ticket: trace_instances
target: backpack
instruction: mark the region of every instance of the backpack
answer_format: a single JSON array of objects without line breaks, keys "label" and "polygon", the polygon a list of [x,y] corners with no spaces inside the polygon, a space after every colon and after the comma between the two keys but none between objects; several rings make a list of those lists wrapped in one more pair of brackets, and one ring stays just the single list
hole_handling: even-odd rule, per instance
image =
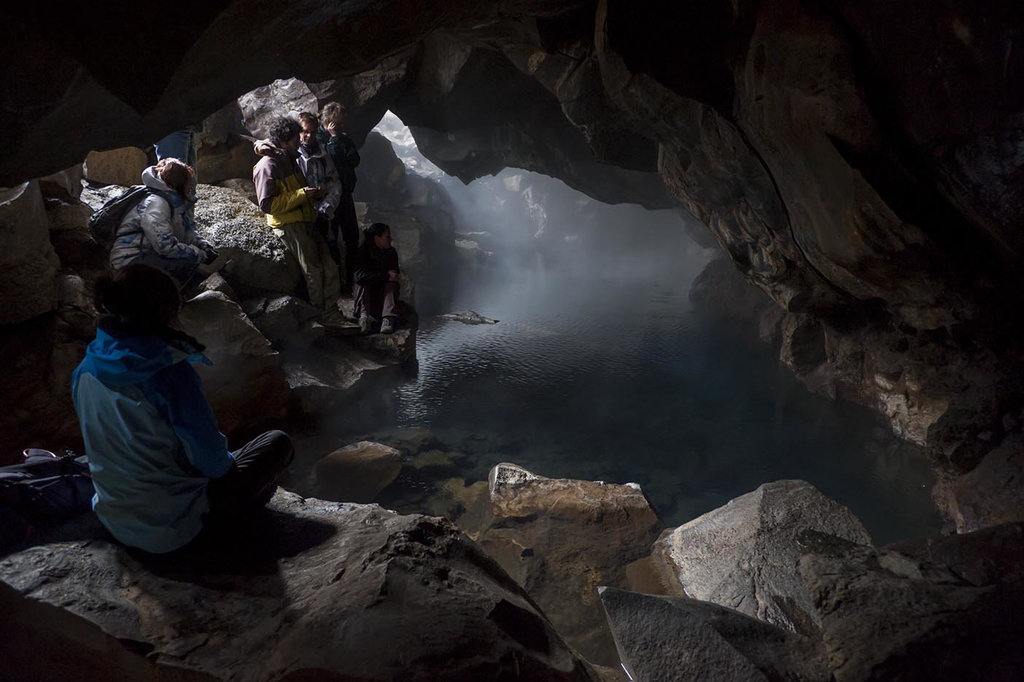
[{"label": "backpack", "polygon": [[103,205],[90,216],[88,226],[91,235],[95,241],[109,251],[112,246],[124,216],[151,193],[162,196],[170,202],[165,193],[148,187],[144,185],[135,185],[118,195],[107,200]]},{"label": "backpack", "polygon": [[0,467],[0,547],[21,542],[31,535],[36,525],[60,521],[91,509],[91,501],[94,490],[88,467],[84,457],[77,457],[72,453],[59,458],[48,454],[32,454],[19,464]]}]

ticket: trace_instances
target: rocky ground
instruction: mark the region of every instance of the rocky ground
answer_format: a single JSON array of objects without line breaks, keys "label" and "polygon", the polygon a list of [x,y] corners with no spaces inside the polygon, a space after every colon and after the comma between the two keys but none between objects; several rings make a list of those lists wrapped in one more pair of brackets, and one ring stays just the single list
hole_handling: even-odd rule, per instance
[{"label": "rocky ground", "polygon": [[[10,630],[0,644],[8,668],[30,678],[108,679],[110,675],[183,679],[419,679],[626,680],[623,669],[636,680],[790,680],[851,682],[876,679],[1015,680],[1024,662],[1018,613],[1023,604],[1024,524],[1008,523],[971,533],[875,548],[856,516],[803,481],[772,482],[678,528],[664,529],[638,486],[542,477],[510,463],[494,467],[487,482],[443,486],[446,454],[429,431],[409,428],[386,436],[390,444],[360,441],[326,456],[315,466],[314,483],[331,502],[280,491],[266,511],[227,536],[210,537],[187,551],[160,558],[126,550],[115,544],[90,513],[38,533],[0,558],[0,597]],[[364,502],[380,498],[410,468],[437,482],[426,506],[444,510],[459,523],[417,513],[401,515]],[[56,643],[48,656],[33,655],[32,641]]]}]

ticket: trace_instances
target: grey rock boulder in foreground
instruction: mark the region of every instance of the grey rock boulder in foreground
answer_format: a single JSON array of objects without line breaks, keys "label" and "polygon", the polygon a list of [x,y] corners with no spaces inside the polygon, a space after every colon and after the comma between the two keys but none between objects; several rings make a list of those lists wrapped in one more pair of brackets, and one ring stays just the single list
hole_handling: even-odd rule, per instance
[{"label": "grey rock boulder in foreground", "polygon": [[855,543],[870,544],[870,537],[857,517],[845,507],[828,498],[807,482],[795,480],[784,480],[769,483],[675,529],[666,530],[654,545],[652,555],[667,584],[678,588],[679,594],[725,606],[787,629],[811,635],[816,628],[816,619],[812,600],[799,581],[796,567],[800,556],[797,536],[807,529],[844,538]]},{"label": "grey rock boulder in foreground", "polygon": [[0,645],[6,672],[16,671],[26,679],[198,679],[464,680],[592,680],[592,672],[562,641],[526,595],[451,524],[437,518],[398,515],[378,507],[330,503],[278,491],[266,515],[254,517],[250,526],[187,557],[139,557],[106,539],[93,516],[85,516],[61,528],[64,537],[17,552],[0,561],[0,607],[7,631]]},{"label": "grey rock boulder in foreground", "polygon": [[678,680],[699,680],[728,682],[801,681],[826,681],[831,679],[825,668],[820,642],[795,634],[723,607],[682,597],[648,595],[609,588],[600,588],[601,598],[620,656],[633,679],[645,682],[674,682]]}]

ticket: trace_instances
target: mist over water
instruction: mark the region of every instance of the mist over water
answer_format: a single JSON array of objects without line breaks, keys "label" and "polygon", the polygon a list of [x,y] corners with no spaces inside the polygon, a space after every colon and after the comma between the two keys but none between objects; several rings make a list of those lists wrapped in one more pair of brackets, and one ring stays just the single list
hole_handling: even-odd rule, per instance
[{"label": "mist over water", "polygon": [[[668,526],[679,525],[771,480],[802,478],[855,511],[878,544],[937,533],[941,522],[929,496],[934,477],[921,451],[893,437],[880,416],[866,409],[812,395],[782,366],[771,348],[737,335],[694,313],[688,301],[689,284],[715,254],[689,240],[679,213],[600,204],[552,179],[508,169],[452,193],[464,225],[484,232],[494,254],[484,264],[463,269],[450,310],[472,310],[501,321],[496,325],[466,325],[437,318],[420,320],[417,375],[375,399],[380,423],[353,424],[341,417],[320,429],[319,439],[355,440],[355,435],[395,427],[427,427],[469,464],[461,475],[469,482],[484,480],[491,465],[512,460],[540,475],[639,483]],[[543,220],[502,194],[514,185],[522,204],[522,187],[531,187],[546,215]]]}]

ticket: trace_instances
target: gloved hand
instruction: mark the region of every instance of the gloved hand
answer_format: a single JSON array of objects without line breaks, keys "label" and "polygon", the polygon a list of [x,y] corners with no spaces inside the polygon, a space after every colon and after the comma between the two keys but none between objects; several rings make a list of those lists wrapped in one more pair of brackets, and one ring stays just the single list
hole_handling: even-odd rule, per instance
[{"label": "gloved hand", "polygon": [[205,257],[203,261],[203,265],[208,265],[218,258],[219,253],[211,247],[203,249],[204,251]]}]

